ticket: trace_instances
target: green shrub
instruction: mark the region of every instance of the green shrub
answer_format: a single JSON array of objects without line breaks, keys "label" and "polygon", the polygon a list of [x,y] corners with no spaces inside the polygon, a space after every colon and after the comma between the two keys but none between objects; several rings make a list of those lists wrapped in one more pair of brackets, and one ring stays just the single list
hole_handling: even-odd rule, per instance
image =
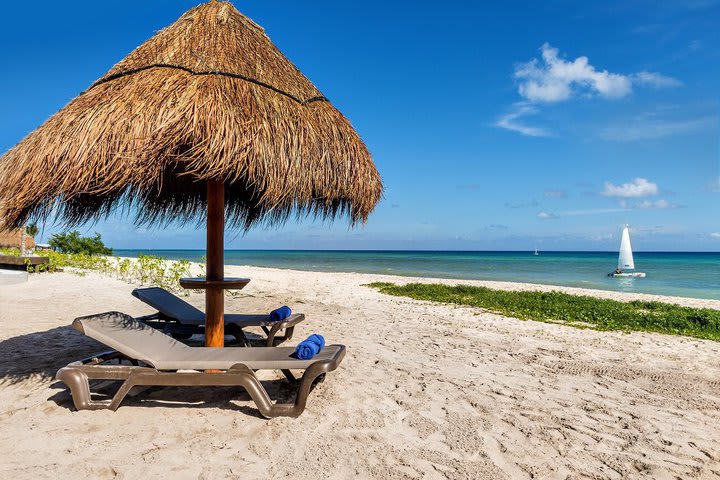
[{"label": "green shrub", "polygon": [[96,233],[94,237],[81,237],[79,231],[76,230],[68,233],[53,234],[49,241],[49,245],[63,253],[75,254],[98,255],[112,255],[112,249],[105,246],[102,241],[100,233]]}]

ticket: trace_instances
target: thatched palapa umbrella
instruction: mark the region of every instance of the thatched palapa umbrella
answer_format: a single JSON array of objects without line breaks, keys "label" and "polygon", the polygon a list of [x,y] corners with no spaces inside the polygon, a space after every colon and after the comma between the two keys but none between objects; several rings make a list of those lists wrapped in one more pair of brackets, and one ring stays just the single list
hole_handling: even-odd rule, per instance
[{"label": "thatched palapa umbrella", "polygon": [[206,331],[206,346],[223,346],[223,223],[246,230],[257,223],[282,223],[294,214],[332,218],[340,214],[348,215],[352,224],[365,221],[382,195],[382,182],[366,147],[348,121],[274,45],[261,28],[226,2],[212,1],[192,9],[136,49],[91,86],[0,158],[0,221],[7,227],[24,225],[28,218],[44,218],[53,213],[71,226],[109,214],[116,206],[133,207],[138,225],[207,220]]}]

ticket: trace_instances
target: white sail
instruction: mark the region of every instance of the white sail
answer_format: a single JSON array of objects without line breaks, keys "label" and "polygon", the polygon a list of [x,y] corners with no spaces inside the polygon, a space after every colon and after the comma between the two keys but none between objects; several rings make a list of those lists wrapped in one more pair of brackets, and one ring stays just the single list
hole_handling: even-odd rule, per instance
[{"label": "white sail", "polygon": [[631,244],[630,239],[628,226],[625,226],[623,230],[622,235],[619,253],[618,262],[618,268],[622,270],[627,269],[633,270],[635,268]]}]

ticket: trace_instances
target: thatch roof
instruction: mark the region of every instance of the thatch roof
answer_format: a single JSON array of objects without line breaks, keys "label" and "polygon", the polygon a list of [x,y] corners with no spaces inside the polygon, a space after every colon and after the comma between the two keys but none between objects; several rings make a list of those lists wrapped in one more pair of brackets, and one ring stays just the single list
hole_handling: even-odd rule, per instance
[{"label": "thatch roof", "polygon": [[138,223],[198,220],[204,219],[206,179],[224,179],[226,187],[226,212],[229,223],[246,228],[259,221],[276,222],[286,220],[292,213],[333,217],[337,214],[348,214],[352,222],[364,221],[382,196],[382,183],[369,152],[349,122],[275,46],[261,28],[226,2],[211,1],[192,9],[136,49],[89,88],[0,158],[0,222],[18,227],[30,217],[41,218],[53,212],[70,226],[106,214],[115,206],[136,207]]}]

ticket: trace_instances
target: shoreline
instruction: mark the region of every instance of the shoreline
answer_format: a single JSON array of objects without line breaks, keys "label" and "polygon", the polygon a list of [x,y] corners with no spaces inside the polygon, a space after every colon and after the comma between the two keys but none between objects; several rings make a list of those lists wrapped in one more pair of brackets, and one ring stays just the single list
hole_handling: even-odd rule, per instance
[{"label": "shoreline", "polygon": [[[616,291],[534,283],[487,280],[477,280],[435,277],[430,276],[422,277],[374,273],[352,272],[334,272],[274,267],[266,267],[247,265],[224,264],[225,276],[248,277],[244,272],[253,271],[264,272],[285,272],[362,277],[366,280],[362,284],[377,282],[387,282],[402,285],[410,283],[433,283],[449,285],[468,285],[508,291],[540,291],[547,292],[556,291],[581,296],[588,296],[625,302],[629,302],[634,300],[655,301],[697,308],[708,308],[720,310],[720,300],[703,298]],[[189,261],[190,265],[196,272],[205,267],[203,263]],[[110,256],[115,259],[136,261],[138,257]],[[179,260],[167,259],[168,264]]]},{"label": "shoreline", "polygon": [[[480,280],[425,276],[413,276],[375,273],[313,270],[292,268],[256,266],[248,265],[224,264],[225,276],[248,277],[244,272],[254,271],[261,272],[282,272],[298,274],[334,275],[354,277],[362,277],[364,280],[361,285],[376,282],[386,282],[401,285],[412,283],[416,283],[452,285],[467,285],[507,291],[523,291],[560,292],[578,296],[583,296],[627,302],[636,300],[647,301],[655,301],[689,307],[720,310],[720,299],[632,292],[624,292],[601,289],[576,287],[551,284],[493,280]],[[168,265],[183,261],[187,262],[192,275],[197,276],[203,275],[205,264],[200,262],[181,259],[163,259]],[[110,255],[106,257],[116,264],[123,260],[137,261],[139,257],[133,257]],[[101,273],[96,271],[79,268],[88,272]],[[102,274],[111,278],[111,274]]]},{"label": "shoreline", "polygon": [[[230,266],[248,266],[313,271],[387,275],[418,278],[440,278],[444,280],[539,284],[549,286],[666,296],[720,300],[720,295],[716,287],[720,281],[720,254],[709,252],[669,252],[649,253],[640,270],[648,272],[648,277],[643,279],[608,279],[606,274],[615,268],[616,256],[607,252],[552,252],[536,257],[521,252],[344,251],[302,250],[228,250],[224,261]],[[199,262],[201,251],[167,250],[145,250],[142,254]],[[132,257],[139,251],[120,251],[115,254]]]}]

